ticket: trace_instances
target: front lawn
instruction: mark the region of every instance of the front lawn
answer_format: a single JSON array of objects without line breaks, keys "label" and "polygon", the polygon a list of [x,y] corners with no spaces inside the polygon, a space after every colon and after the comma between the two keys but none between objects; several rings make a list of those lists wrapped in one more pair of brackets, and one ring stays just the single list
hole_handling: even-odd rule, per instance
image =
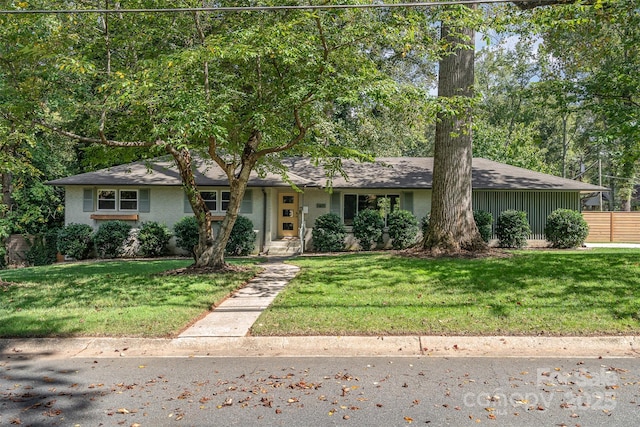
[{"label": "front lawn", "polygon": [[213,275],[183,275],[161,276],[156,273],[188,266],[192,260],[146,260],[142,261],[116,261],[88,263],[59,264],[50,266],[0,271],[0,337],[122,336],[141,337],[155,337],[172,336],[254,275],[255,270],[239,273],[228,273]]},{"label": "front lawn", "polygon": [[292,262],[302,267],[302,271],[277,298],[273,305],[260,317],[252,329],[252,335],[396,335],[413,334],[482,335],[499,334],[526,335],[640,334],[640,250],[591,249],[574,251],[528,250],[516,252],[513,257],[495,259],[414,259],[383,253],[353,254],[325,257],[301,257]]}]

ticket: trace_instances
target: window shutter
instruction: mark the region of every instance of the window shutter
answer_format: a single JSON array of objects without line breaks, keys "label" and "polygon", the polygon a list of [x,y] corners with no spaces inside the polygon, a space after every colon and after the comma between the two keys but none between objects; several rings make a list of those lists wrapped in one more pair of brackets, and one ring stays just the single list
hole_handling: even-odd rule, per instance
[{"label": "window shutter", "polygon": [[414,210],[413,203],[414,199],[413,196],[414,196],[413,192],[404,192],[403,194],[403,198],[402,209],[410,212],[413,213],[413,208]]},{"label": "window shutter", "polygon": [[245,192],[240,208],[240,213],[249,214],[253,213],[253,203],[252,190],[248,188]]},{"label": "window shutter", "polygon": [[92,189],[83,189],[83,211],[86,212],[92,212],[95,210],[94,205],[94,190]]},{"label": "window shutter", "polygon": [[138,194],[139,194],[138,208],[139,212],[143,213],[147,213],[150,212],[150,189],[140,189]]},{"label": "window shutter", "polygon": [[184,208],[184,213],[193,213],[193,211],[188,199],[188,198],[185,192],[184,195],[184,204],[183,202]]},{"label": "window shutter", "polygon": [[330,208],[330,212],[333,213],[338,214],[336,215],[341,216],[341,208],[340,204],[341,198],[341,193],[339,192],[334,191],[331,195]]}]

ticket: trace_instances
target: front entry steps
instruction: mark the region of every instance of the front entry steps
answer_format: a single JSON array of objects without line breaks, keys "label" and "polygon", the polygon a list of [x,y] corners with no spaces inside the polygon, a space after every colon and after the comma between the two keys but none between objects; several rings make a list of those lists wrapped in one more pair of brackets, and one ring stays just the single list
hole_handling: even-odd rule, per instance
[{"label": "front entry steps", "polygon": [[269,242],[265,250],[265,255],[286,256],[293,255],[301,253],[301,243],[299,238],[284,238],[280,240],[276,240]]}]

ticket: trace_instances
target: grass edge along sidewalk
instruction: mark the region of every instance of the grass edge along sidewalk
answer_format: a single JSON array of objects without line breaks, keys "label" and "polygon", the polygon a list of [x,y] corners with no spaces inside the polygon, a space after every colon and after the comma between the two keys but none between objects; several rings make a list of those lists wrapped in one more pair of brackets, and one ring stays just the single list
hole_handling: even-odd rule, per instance
[{"label": "grass edge along sidewalk", "polygon": [[[640,294],[640,250],[599,249],[572,251],[520,251],[510,258],[468,260],[456,259],[418,260],[381,252],[315,257],[300,257],[292,261],[304,269],[258,320],[251,331],[254,336],[341,335],[631,335],[639,332]],[[188,265],[190,260],[123,261],[60,265],[0,272],[3,284],[0,290],[0,337],[126,336],[133,337],[171,337],[209,309],[211,305],[245,282],[253,273],[200,276],[156,276],[157,272]]]},{"label": "grass edge along sidewalk", "polygon": [[512,257],[473,259],[418,259],[383,253],[367,253],[320,257],[301,257],[291,261],[303,270],[276,299],[252,327],[252,336],[299,335],[532,335],[583,336],[604,335],[634,335],[640,333],[640,249],[589,249],[568,251],[550,250],[531,250],[515,251]]}]

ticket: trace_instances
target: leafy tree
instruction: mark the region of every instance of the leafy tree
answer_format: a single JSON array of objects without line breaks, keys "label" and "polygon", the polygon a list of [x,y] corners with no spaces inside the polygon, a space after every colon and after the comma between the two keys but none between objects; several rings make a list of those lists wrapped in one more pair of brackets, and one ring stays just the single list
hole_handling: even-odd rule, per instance
[{"label": "leafy tree", "polygon": [[[104,14],[100,16],[55,17],[62,33],[73,35],[57,45],[51,44],[51,72],[59,77],[38,93],[37,105],[45,105],[32,120],[43,126],[83,143],[128,148],[147,148],[151,154],[168,153],[174,158],[199,227],[199,241],[195,251],[195,267],[225,268],[224,250],[252,171],[274,170],[287,175],[278,160],[281,155],[306,155],[337,166],[341,157],[360,156],[349,135],[349,129],[338,125],[334,113],[337,106],[345,106],[356,115],[367,110],[366,105],[393,105],[403,93],[402,84],[387,68],[390,56],[402,62],[402,52],[419,52],[432,41],[425,13],[410,9],[401,11],[354,9],[325,11],[296,11],[265,13],[205,14]],[[207,162],[221,167],[228,177],[231,196],[227,213],[218,232],[213,233],[211,216],[199,193],[193,173],[194,163]],[[139,0],[130,2],[126,6],[166,6],[164,1]],[[65,92],[71,81],[74,90]]]}]

